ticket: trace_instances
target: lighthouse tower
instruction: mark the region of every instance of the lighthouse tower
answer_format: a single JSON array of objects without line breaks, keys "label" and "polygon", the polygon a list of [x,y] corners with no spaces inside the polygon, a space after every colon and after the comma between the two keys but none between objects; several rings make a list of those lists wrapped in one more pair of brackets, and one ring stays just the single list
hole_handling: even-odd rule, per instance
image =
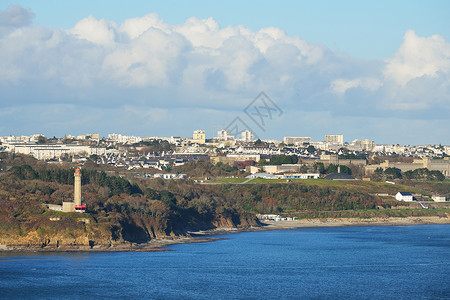
[{"label": "lighthouse tower", "polygon": [[86,205],[81,203],[81,172],[79,168],[77,168],[74,174],[74,205],[75,211],[80,212],[85,212],[86,208]]},{"label": "lighthouse tower", "polygon": [[79,168],[77,168],[74,174],[74,202],[75,206],[81,206],[81,173]]}]

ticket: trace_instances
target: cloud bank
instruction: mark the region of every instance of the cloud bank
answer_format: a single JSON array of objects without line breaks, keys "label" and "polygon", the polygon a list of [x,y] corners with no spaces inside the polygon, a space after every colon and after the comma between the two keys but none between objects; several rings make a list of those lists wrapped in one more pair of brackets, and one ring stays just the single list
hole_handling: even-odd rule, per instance
[{"label": "cloud bank", "polygon": [[[100,131],[104,134],[114,131],[143,135],[189,135],[194,128],[219,129],[227,125],[262,90],[271,96],[286,113],[282,123],[273,122],[261,136],[279,138],[285,135],[304,135],[319,138],[328,133],[339,132],[353,138],[371,138],[381,142],[419,143],[423,142],[448,143],[450,137],[449,130],[444,129],[450,122],[450,43],[438,34],[428,37],[420,37],[412,30],[407,31],[399,48],[393,56],[382,61],[362,61],[318,44],[313,44],[296,36],[290,36],[280,28],[271,27],[253,31],[244,26],[222,27],[212,18],[205,19],[191,18],[182,24],[167,24],[154,13],[127,20],[121,24],[91,16],[81,20],[70,30],[47,28],[32,24],[33,13],[17,5],[0,12],[0,72],[1,112],[0,135],[25,133],[38,129],[56,135],[81,131]],[[398,126],[412,123],[421,125],[419,129],[415,126]]]}]

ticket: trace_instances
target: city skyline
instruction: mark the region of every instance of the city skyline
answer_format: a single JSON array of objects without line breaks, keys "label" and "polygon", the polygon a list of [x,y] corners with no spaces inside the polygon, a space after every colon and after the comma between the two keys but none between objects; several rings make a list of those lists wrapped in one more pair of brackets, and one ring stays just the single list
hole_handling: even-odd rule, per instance
[{"label": "city skyline", "polygon": [[[173,0],[166,3],[137,1],[124,8],[119,2],[99,1],[89,6],[88,1],[60,3],[56,1],[5,1],[0,4],[0,136],[42,134],[49,136],[79,135],[88,132],[98,132],[103,135],[113,132],[139,136],[189,136],[194,129],[201,128],[210,133],[226,128],[238,120],[259,138],[282,140],[283,136],[309,136],[314,140],[321,140],[325,134],[343,134],[346,141],[369,139],[381,144],[446,144],[450,139],[448,127],[450,120],[450,22],[445,14],[450,4],[444,1],[399,1],[394,4],[387,1],[360,3],[355,1],[310,3],[306,1],[284,1],[278,6],[267,0],[258,5],[251,3],[208,4],[201,0],[188,5]],[[248,108],[262,92],[268,97],[278,113],[263,120],[261,112],[251,112]]]}]

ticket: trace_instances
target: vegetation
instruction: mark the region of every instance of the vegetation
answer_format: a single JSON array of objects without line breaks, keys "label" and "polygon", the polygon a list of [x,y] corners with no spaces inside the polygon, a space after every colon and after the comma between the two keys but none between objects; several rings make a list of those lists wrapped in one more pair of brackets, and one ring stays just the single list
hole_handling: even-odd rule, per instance
[{"label": "vegetation", "polygon": [[133,144],[132,146],[135,147],[140,147],[144,148],[141,151],[145,153],[153,153],[155,152],[160,153],[164,151],[166,152],[169,151],[174,150],[174,145],[165,140],[153,140],[151,141],[142,141],[138,143]]},{"label": "vegetation", "polygon": [[291,164],[296,164],[298,161],[298,156],[296,155],[281,155],[277,156],[272,156],[270,159],[270,165],[274,165]]},{"label": "vegetation", "polygon": [[[82,169],[83,202],[87,204],[88,210],[85,214],[71,213],[63,213],[46,209],[46,204],[60,204],[73,199],[73,168],[53,167],[46,165],[34,165],[24,164],[15,166],[0,176],[0,243],[13,244],[35,244],[57,239],[65,244],[80,243],[75,240],[85,237],[86,241],[93,240],[104,244],[128,241],[137,242],[145,242],[154,238],[185,234],[187,230],[208,229],[220,226],[244,226],[257,225],[257,219],[217,193],[203,193],[200,187],[185,180],[179,183],[182,188],[178,188],[178,183],[172,182],[168,184],[163,179],[143,180],[133,182],[121,177],[108,175],[104,172],[91,169]],[[89,224],[79,223],[80,218],[90,220]],[[55,217],[59,217],[58,221],[50,221]],[[29,238],[35,235],[36,239]]]},{"label": "vegetation", "polygon": [[[89,170],[81,169],[82,177],[82,184],[92,184],[109,188],[110,196],[115,195],[126,194],[130,195],[135,194],[143,194],[141,190],[137,184],[132,184],[127,180],[120,177],[111,176],[107,176],[104,171]],[[46,182],[55,182],[60,184],[73,185],[74,182],[73,169],[64,169],[60,168],[54,169],[41,169],[36,171],[29,165],[22,165],[20,166],[15,166],[11,169],[11,173],[19,179],[22,180],[32,180],[37,179]]]},{"label": "vegetation", "polygon": [[177,166],[172,169],[172,172],[187,174],[190,177],[203,178],[220,177],[233,176],[237,176],[243,173],[238,170],[236,166],[232,166],[219,162],[215,165],[208,160],[210,159],[199,159],[201,160],[192,161],[188,162],[181,166]]},{"label": "vegetation", "polygon": [[408,171],[404,173],[404,177],[408,179],[424,180],[437,181],[441,181],[445,180],[445,176],[439,171],[435,170],[431,171],[426,168],[420,168],[422,169],[417,169],[412,171]]},{"label": "vegetation", "polygon": [[[60,204],[73,199],[73,165],[50,165],[27,157],[2,154],[1,167],[13,166],[0,174],[0,243],[46,244],[55,239],[66,244],[78,244],[83,236],[85,243],[93,240],[97,243],[142,242],[161,237],[184,235],[188,230],[209,229],[224,226],[257,226],[254,213],[275,213],[301,217],[348,216],[357,217],[419,215],[424,213],[407,210],[389,210],[407,204],[375,195],[381,193],[393,195],[399,191],[407,191],[429,195],[436,193],[450,195],[450,184],[446,181],[435,181],[430,183],[405,178],[401,182],[407,185],[360,181],[296,180],[291,181],[255,179],[243,185],[245,178],[231,178],[241,173],[234,167],[224,164],[213,165],[207,160],[198,160],[173,169],[177,172],[190,174],[188,176],[222,178],[213,180],[213,184],[195,184],[193,179],[179,180],[147,179],[135,177],[125,172],[120,176],[93,168],[84,167],[82,171],[83,199],[89,209],[85,214],[60,212],[48,210],[45,204]],[[338,166],[330,165],[325,171],[334,171]],[[317,164],[315,168],[320,169],[324,165]],[[443,213],[435,209],[434,215]],[[341,166],[341,171],[349,171]]]},{"label": "vegetation", "polygon": [[366,159],[366,155],[359,155],[352,153],[348,153],[344,154],[338,155],[339,159]]},{"label": "vegetation", "polygon": [[331,164],[327,167],[326,172],[326,174],[338,173],[338,169],[340,169],[340,173],[343,173],[351,175],[352,173],[351,169],[347,166],[341,165],[337,165]]},{"label": "vegetation", "polygon": [[439,171],[435,170],[431,171],[426,168],[417,169],[412,171],[412,170],[402,173],[400,169],[391,167],[384,170],[381,168],[377,168],[374,172],[375,176],[379,177],[383,177],[389,180],[405,178],[406,179],[422,180],[433,181],[445,181],[445,176]]}]

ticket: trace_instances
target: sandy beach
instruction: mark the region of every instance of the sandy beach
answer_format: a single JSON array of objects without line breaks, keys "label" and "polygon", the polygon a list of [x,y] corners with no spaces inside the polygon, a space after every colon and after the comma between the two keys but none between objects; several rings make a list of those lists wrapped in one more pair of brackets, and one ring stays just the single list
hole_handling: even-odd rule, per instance
[{"label": "sandy beach", "polygon": [[218,228],[210,230],[193,232],[189,232],[187,236],[168,239],[156,239],[146,243],[127,243],[111,245],[99,245],[92,247],[80,245],[54,247],[10,246],[0,245],[0,253],[10,253],[19,252],[23,253],[48,252],[145,252],[172,251],[166,247],[176,244],[210,242],[220,239],[220,235],[232,233],[251,231],[282,230],[301,228],[322,227],[366,226],[396,226],[415,225],[438,224],[450,224],[450,217],[445,217],[429,216],[431,217],[381,218],[372,218],[368,219],[354,218],[314,219],[305,219],[293,221],[267,221],[261,222],[262,227],[240,228]]},{"label": "sandy beach", "polygon": [[402,218],[398,217],[382,218],[372,218],[368,219],[356,218],[345,218],[323,219],[305,219],[293,221],[279,221],[275,222],[271,221],[267,221],[263,222],[264,226],[263,229],[268,230],[301,228],[308,227],[331,227],[354,226],[378,226],[401,225],[415,225],[438,224],[450,224],[450,217],[443,217],[431,216],[429,217],[408,217]]}]

